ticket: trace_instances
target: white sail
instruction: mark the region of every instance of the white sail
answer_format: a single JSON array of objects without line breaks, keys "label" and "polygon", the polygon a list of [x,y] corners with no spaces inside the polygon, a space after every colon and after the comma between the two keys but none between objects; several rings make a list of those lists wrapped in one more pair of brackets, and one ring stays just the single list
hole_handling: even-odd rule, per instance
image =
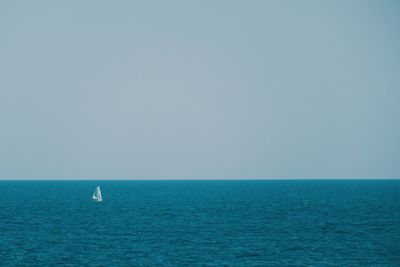
[{"label": "white sail", "polygon": [[100,188],[101,187],[97,186],[93,194],[92,199],[98,202],[101,202],[102,201],[102,197]]},{"label": "white sail", "polygon": [[98,188],[98,201],[102,201],[102,196],[101,191],[99,186]]}]

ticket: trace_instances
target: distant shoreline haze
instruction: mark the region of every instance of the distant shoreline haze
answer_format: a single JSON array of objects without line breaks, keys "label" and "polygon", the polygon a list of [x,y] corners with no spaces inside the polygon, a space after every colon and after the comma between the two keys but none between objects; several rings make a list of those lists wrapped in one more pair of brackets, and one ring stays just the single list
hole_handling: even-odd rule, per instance
[{"label": "distant shoreline haze", "polygon": [[0,181],[314,181],[336,181],[344,180],[355,181],[372,180],[376,181],[395,180],[400,180],[400,178],[141,178],[127,179],[115,178],[87,178],[83,179],[77,178],[67,178],[62,179],[0,179]]}]

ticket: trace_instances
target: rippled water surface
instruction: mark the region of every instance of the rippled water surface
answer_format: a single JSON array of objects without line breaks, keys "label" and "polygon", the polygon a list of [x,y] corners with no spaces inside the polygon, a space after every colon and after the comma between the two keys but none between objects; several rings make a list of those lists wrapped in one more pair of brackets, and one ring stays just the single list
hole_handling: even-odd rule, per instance
[{"label": "rippled water surface", "polygon": [[[400,266],[400,180],[318,181],[0,181],[0,263],[6,266],[198,266]],[[91,196],[97,184],[101,186],[104,200],[101,204],[92,202]]]}]

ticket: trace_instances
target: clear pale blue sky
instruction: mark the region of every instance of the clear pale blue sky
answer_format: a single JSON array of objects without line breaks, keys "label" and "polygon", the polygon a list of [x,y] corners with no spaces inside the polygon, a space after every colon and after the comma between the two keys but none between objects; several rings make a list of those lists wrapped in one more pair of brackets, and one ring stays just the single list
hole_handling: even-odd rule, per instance
[{"label": "clear pale blue sky", "polygon": [[139,178],[391,178],[400,177],[400,4],[395,1],[116,1],[0,1],[0,179]]}]

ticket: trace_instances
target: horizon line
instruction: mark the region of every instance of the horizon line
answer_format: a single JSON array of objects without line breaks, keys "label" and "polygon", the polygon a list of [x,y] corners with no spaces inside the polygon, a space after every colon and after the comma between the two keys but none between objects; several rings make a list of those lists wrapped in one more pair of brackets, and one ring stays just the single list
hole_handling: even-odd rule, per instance
[{"label": "horizon line", "polygon": [[0,178],[0,181],[204,181],[219,181],[223,180],[228,181],[261,181],[265,180],[274,181],[284,180],[288,181],[293,180],[400,180],[400,177],[349,177],[343,178],[337,177],[321,178],[299,177],[301,178],[118,178],[114,179],[110,178],[57,178],[17,178],[13,179],[7,178],[6,179]]}]

